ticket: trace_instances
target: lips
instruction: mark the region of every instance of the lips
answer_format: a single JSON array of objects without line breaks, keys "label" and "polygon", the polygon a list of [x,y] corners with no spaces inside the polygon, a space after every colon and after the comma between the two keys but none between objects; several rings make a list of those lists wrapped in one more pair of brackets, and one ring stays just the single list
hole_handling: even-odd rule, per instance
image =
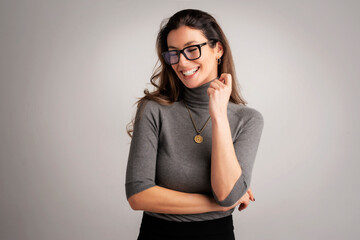
[{"label": "lips", "polygon": [[187,77],[192,75],[198,71],[200,67],[195,67],[195,68],[185,71],[180,71],[183,75]]}]

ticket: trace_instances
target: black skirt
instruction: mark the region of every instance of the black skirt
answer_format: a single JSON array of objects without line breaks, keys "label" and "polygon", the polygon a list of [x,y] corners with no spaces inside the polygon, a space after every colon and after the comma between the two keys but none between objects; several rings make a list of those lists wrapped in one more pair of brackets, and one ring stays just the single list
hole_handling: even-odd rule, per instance
[{"label": "black skirt", "polygon": [[235,240],[233,222],[232,214],[226,217],[213,220],[200,221],[194,222],[183,222],[169,221],[165,220],[155,217],[149,215],[144,212],[140,229],[140,232],[137,240]]}]

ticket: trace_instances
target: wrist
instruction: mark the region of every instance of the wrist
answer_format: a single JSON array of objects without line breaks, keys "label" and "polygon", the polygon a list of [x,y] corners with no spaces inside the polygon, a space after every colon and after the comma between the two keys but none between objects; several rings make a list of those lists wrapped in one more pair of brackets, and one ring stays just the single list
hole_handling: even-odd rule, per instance
[{"label": "wrist", "polygon": [[212,123],[213,124],[222,124],[228,122],[228,117],[226,113],[224,114],[219,114],[211,117]]}]

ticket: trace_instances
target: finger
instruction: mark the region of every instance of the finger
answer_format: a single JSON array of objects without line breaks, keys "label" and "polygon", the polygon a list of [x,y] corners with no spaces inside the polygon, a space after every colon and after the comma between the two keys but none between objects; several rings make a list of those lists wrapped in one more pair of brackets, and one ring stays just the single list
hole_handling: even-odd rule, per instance
[{"label": "finger", "polygon": [[224,84],[226,85],[227,81],[226,80],[226,75],[225,74],[221,74],[221,75],[218,80],[219,81]]},{"label": "finger", "polygon": [[229,76],[232,76],[230,74],[226,73],[222,73],[219,78],[219,82],[220,81],[225,84],[227,84]]},{"label": "finger", "polygon": [[222,73],[219,79],[219,81],[220,81],[226,85],[229,86],[231,84],[232,78],[231,74],[226,73]]},{"label": "finger", "polygon": [[242,203],[241,203],[239,207],[239,211],[241,211],[245,209],[245,207],[246,209],[249,204],[249,202],[244,202]]},{"label": "finger", "polygon": [[223,83],[219,82],[219,80],[213,80],[215,81],[211,82],[210,87],[211,87],[215,89],[220,89],[221,85],[219,85]]},{"label": "finger", "polygon": [[217,83],[220,88],[225,88],[226,86],[226,85],[223,81],[219,80],[216,80],[213,82]]},{"label": "finger", "polygon": [[207,95],[210,96],[215,90],[212,88],[208,88],[207,91]]},{"label": "finger", "polygon": [[251,189],[249,187],[248,192],[249,195],[251,200],[254,201],[255,201],[255,199]]}]

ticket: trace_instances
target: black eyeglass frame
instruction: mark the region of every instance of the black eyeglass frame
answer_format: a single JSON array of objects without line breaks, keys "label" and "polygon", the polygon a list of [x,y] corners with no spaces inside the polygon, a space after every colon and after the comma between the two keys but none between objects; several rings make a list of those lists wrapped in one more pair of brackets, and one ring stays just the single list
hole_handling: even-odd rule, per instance
[{"label": "black eyeglass frame", "polygon": [[[187,60],[192,61],[200,58],[201,56],[201,47],[209,43],[210,42],[217,41],[214,39],[212,39],[208,41],[200,44],[197,44],[189,46],[186,47],[181,50],[171,50],[165,51],[161,53],[165,62],[169,65],[173,65],[178,63],[180,60],[180,54],[182,53]],[[188,57],[184,51],[189,48],[191,48],[192,47],[197,47],[199,51],[199,57],[192,59],[188,58]],[[171,52],[176,52],[178,58],[177,62],[173,63],[168,63],[165,56],[168,52],[169,54]]]}]

